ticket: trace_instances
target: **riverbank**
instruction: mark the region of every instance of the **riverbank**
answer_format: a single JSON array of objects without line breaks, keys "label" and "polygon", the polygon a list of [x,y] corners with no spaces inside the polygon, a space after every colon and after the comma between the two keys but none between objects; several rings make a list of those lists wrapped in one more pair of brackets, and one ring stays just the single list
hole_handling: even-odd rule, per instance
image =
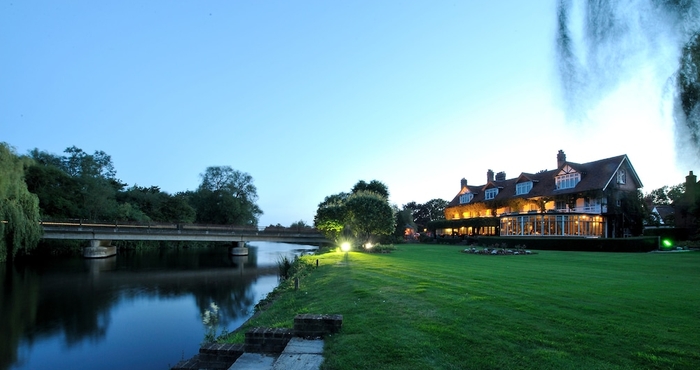
[{"label": "riverbank", "polygon": [[[461,247],[426,245],[401,245],[391,254],[335,253],[301,257],[310,270],[300,278],[299,290],[294,290],[293,281],[287,281],[278,290],[274,302],[243,325],[239,334],[251,327],[291,327],[296,313],[315,313],[342,314],[344,318],[343,331],[326,339],[324,369],[381,368],[385,369],[438,368],[606,368],[700,368],[700,333],[696,331],[700,261],[700,253],[652,254],[629,254],[544,251],[530,256],[488,256],[460,253]],[[228,341],[242,343],[243,335],[235,334]]]}]

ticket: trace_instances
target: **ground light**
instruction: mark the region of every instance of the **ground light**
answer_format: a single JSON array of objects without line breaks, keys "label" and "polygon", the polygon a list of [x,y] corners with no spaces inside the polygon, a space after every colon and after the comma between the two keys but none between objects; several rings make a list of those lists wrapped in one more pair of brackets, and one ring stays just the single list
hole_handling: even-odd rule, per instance
[{"label": "ground light", "polygon": [[345,257],[345,265],[348,265],[349,261],[349,258],[348,253],[351,248],[351,246],[349,242],[343,242],[341,245],[341,252],[342,250],[345,254],[344,259]]},{"label": "ground light", "polygon": [[674,243],[670,240],[672,239],[663,239],[662,242],[662,246],[665,248],[672,248],[673,244]]}]

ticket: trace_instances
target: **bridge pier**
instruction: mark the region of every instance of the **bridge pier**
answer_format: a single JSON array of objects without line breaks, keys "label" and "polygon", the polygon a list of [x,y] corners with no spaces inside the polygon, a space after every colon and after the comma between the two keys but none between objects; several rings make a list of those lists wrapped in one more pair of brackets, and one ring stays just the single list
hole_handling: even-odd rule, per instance
[{"label": "bridge pier", "polygon": [[103,240],[93,239],[89,241],[89,246],[83,248],[83,258],[104,258],[113,256],[117,254],[117,247],[111,244],[111,240]]},{"label": "bridge pier", "polygon": [[247,256],[248,254],[248,248],[244,246],[246,245],[244,241],[234,241],[233,243],[232,241],[232,246],[229,251],[230,254],[236,256]]}]

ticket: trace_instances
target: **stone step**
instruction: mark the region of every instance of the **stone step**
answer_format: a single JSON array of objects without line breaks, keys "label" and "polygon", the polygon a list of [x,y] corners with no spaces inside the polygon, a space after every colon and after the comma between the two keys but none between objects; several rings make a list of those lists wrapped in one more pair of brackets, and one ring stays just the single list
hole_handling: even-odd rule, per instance
[{"label": "stone step", "polygon": [[257,370],[315,370],[319,369],[323,360],[323,349],[324,341],[319,339],[311,340],[295,337],[290,340],[281,354],[277,355],[272,354],[250,353],[246,352],[237,359],[235,363],[228,370],[242,370],[246,369]]},{"label": "stone step", "polygon": [[273,370],[319,370],[323,361],[323,351],[324,341],[320,339],[309,340],[296,337],[289,341],[285,349],[279,356],[272,367]]},{"label": "stone step", "polygon": [[225,344],[209,343],[201,346],[199,353],[190,359],[178,362],[172,369],[177,370],[203,369],[222,370],[228,369],[244,352],[244,345],[240,344]]}]

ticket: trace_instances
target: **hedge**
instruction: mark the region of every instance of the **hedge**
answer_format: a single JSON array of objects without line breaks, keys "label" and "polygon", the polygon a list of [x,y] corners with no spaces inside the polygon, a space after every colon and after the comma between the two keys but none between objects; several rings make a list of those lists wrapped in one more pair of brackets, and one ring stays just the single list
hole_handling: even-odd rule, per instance
[{"label": "hedge", "polygon": [[605,252],[647,252],[659,249],[659,237],[604,238],[546,237],[508,237],[482,236],[478,238],[478,245],[486,247],[497,244],[509,248],[513,248],[517,245],[523,246],[528,249],[541,250],[578,251]]}]

